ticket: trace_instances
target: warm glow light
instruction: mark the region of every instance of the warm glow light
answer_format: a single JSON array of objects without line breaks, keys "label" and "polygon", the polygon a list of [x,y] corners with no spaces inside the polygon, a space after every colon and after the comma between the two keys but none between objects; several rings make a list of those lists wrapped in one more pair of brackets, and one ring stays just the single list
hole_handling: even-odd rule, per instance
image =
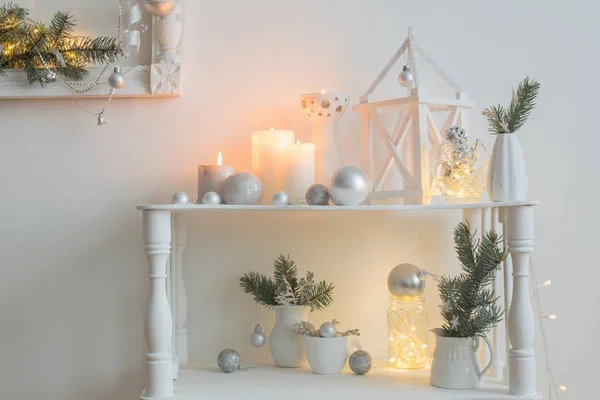
[{"label": "warm glow light", "polygon": [[298,144],[299,146],[300,142],[299,139],[296,144]]},{"label": "warm glow light", "polygon": [[537,286],[539,287],[545,287],[551,285],[552,281],[551,283],[551,280],[547,280],[540,285]]},{"label": "warm glow light", "polygon": [[565,391],[567,390],[566,386],[559,384],[555,385],[555,386],[558,390]]},{"label": "warm glow light", "polygon": [[557,318],[558,317],[554,314],[549,314],[551,315],[543,316],[542,318],[553,320]]},{"label": "warm glow light", "polygon": [[429,358],[427,353],[426,320],[422,300],[404,300],[391,296],[390,308],[388,311],[388,331],[389,335],[388,348],[388,359],[391,367],[403,369],[416,369],[423,368],[429,363]]},{"label": "warm glow light", "polygon": [[272,131],[274,131],[275,130],[273,126],[269,129]]},{"label": "warm glow light", "polygon": [[324,94],[326,93],[325,89],[322,89],[321,93]]},{"label": "warm glow light", "polygon": [[217,161],[217,165],[220,166],[222,165],[222,153],[220,152],[219,151]]}]

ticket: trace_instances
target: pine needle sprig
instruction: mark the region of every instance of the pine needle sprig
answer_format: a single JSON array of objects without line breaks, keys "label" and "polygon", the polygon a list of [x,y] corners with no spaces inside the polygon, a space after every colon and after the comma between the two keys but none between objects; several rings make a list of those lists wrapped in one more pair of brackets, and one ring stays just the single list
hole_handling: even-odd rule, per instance
[{"label": "pine needle sprig", "polygon": [[299,293],[300,289],[298,281],[298,270],[296,265],[294,261],[290,259],[289,255],[287,256],[280,255],[274,262],[274,273],[275,283],[280,287],[285,287],[288,283],[291,288],[292,292],[295,298]]},{"label": "pine needle sprig", "polygon": [[511,102],[507,108],[500,105],[490,106],[481,113],[486,117],[489,125],[488,131],[493,134],[513,133],[519,130],[525,123],[536,106],[536,99],[539,93],[540,83],[534,79],[529,77],[525,77],[515,90],[513,89]]},{"label": "pine needle sprig", "polygon": [[277,285],[272,279],[255,272],[249,272],[240,278],[240,285],[245,293],[252,294],[256,303],[269,307],[277,305],[275,298],[277,295]]},{"label": "pine needle sprig", "polygon": [[317,309],[321,310],[327,307],[332,304],[333,300],[332,294],[335,287],[333,283],[328,283],[324,281],[321,281],[314,286],[311,291],[309,295],[307,300],[307,304],[311,305]]}]

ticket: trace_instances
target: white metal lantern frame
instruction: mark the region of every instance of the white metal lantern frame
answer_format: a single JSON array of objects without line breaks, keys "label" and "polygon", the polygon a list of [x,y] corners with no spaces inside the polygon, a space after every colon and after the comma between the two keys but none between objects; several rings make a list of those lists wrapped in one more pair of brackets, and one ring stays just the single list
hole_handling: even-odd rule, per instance
[{"label": "white metal lantern frame", "polygon": [[[408,36],[399,49],[360,99],[360,103],[352,108],[360,114],[361,165],[370,177],[371,189],[368,200],[404,198],[404,204],[428,204],[437,193],[430,169],[430,161],[436,158],[440,150],[441,134],[451,126],[458,125],[468,130],[468,111],[476,105],[468,100],[468,96],[436,63],[421,47],[414,36],[412,27],[408,28]],[[380,101],[370,101],[370,97],[390,71],[406,52],[407,61],[414,75],[414,80],[410,88],[410,96]],[[418,63],[421,59],[428,63],[451,87],[456,93],[456,98],[438,98],[429,95],[421,85],[419,67]],[[382,159],[374,157],[374,146],[376,138],[384,142],[388,155]],[[398,189],[384,190],[385,184],[389,182],[392,168],[397,169],[401,178],[400,182],[392,182]],[[449,112],[443,124],[439,129],[432,114],[438,112]],[[383,123],[381,117],[382,113],[398,116],[390,127]]]}]

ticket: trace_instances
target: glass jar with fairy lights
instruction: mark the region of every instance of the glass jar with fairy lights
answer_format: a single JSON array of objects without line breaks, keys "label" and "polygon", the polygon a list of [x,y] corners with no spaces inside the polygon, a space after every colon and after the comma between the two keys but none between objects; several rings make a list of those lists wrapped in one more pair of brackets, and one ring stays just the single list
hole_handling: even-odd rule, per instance
[{"label": "glass jar with fairy lights", "polygon": [[439,188],[447,203],[478,203],[486,182],[489,156],[484,146],[478,141],[470,140],[465,129],[453,125],[442,136],[442,142],[437,157],[434,157],[432,171],[437,188]]},{"label": "glass jar with fairy lights", "polygon": [[389,352],[388,359],[390,366],[401,369],[419,369],[424,368],[428,365],[429,359],[427,348],[427,315],[426,302],[424,294],[426,273],[415,265],[406,263],[396,266],[390,273],[388,277],[388,288],[390,292],[390,304],[387,316],[388,322],[388,333],[389,337],[388,346]]}]

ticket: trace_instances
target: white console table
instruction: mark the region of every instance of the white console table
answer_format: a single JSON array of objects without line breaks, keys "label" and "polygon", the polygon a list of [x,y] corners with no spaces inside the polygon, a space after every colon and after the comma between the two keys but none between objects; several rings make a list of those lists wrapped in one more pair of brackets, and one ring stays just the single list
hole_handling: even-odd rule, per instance
[{"label": "white console table", "polygon": [[[147,352],[145,356],[148,379],[141,398],[151,400],[173,399],[178,400],[231,399],[268,399],[295,398],[289,393],[297,393],[300,398],[320,398],[327,393],[341,399],[377,398],[436,399],[542,399],[536,388],[536,363],[534,349],[535,324],[536,320],[531,303],[529,262],[533,247],[533,209],[537,202],[520,202],[500,203],[420,205],[375,205],[358,207],[193,205],[145,205],[137,208],[143,211],[144,231],[144,246],[149,266],[150,289],[146,327]],[[503,265],[503,273],[494,282],[496,293],[503,293],[505,310],[509,310],[506,320],[506,334],[493,330],[491,336],[498,359],[492,370],[492,377],[483,383],[480,389],[469,391],[449,391],[429,386],[428,370],[412,372],[394,370],[381,366],[370,372],[368,378],[346,374],[326,377],[267,366],[259,368],[245,375],[216,373],[216,367],[188,366],[186,321],[187,305],[181,265],[182,254],[187,246],[184,213],[278,212],[319,212],[330,213],[396,211],[462,210],[463,220],[469,221],[472,227],[480,227],[479,232],[492,229],[502,232],[511,253]],[[187,365],[180,370],[179,365]]]}]

